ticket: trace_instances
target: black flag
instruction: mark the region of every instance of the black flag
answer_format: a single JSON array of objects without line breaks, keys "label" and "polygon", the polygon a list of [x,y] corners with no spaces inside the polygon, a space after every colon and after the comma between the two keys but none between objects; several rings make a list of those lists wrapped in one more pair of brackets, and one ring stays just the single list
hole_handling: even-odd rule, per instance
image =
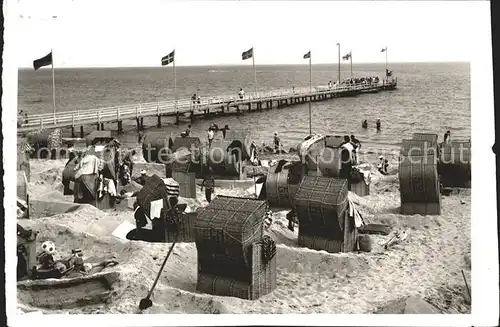
[{"label": "black flag", "polygon": [[162,56],[161,62],[162,66],[165,66],[173,62],[175,58],[175,50],[169,54],[163,57]]},{"label": "black flag", "polygon": [[310,51],[304,55],[303,58],[306,59],[310,58],[311,56],[311,51]]},{"label": "black flag", "polygon": [[249,59],[253,57],[253,48],[252,48],[248,50],[243,52],[242,55],[242,60],[244,60]]},{"label": "black flag", "polygon": [[44,66],[51,65],[52,63],[52,52],[50,52],[50,53],[43,57],[39,59],[33,61],[33,66],[35,71]]}]

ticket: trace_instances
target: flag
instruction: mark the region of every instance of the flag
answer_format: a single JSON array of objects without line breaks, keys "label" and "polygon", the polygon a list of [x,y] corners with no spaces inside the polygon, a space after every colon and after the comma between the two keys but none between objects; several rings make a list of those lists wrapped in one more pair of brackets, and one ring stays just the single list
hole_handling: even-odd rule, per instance
[{"label": "flag", "polygon": [[165,66],[171,63],[175,60],[175,50],[169,54],[163,57],[162,56],[161,62],[162,66]]},{"label": "flag", "polygon": [[44,66],[51,65],[52,63],[52,50],[50,53],[43,57],[33,61],[33,66],[35,71]]},{"label": "flag", "polygon": [[390,70],[386,69],[386,76],[388,77],[392,76],[392,70]]},{"label": "flag", "polygon": [[387,47],[382,49],[381,48],[381,52],[386,52],[387,51]]},{"label": "flag", "polygon": [[311,51],[310,51],[304,55],[303,58],[306,59],[310,58],[311,56]]},{"label": "flag", "polygon": [[347,54],[341,58],[344,60],[347,60],[351,58],[351,53],[349,53]]},{"label": "flag", "polygon": [[253,48],[252,48],[248,50],[243,52],[242,55],[242,60],[244,60],[249,59],[253,57]]}]

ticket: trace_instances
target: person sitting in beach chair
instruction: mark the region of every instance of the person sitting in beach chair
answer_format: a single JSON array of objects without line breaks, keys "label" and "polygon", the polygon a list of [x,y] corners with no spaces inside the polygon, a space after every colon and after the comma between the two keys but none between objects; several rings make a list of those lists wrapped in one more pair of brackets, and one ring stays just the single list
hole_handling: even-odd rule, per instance
[{"label": "person sitting in beach chair", "polygon": [[243,100],[245,93],[241,87],[238,93],[238,97],[239,95],[240,100]]},{"label": "person sitting in beach chair", "polygon": [[280,153],[280,149],[281,145],[280,139],[277,132],[274,132],[274,137],[273,141],[274,145],[274,153]]},{"label": "person sitting in beach chair", "polygon": [[380,160],[378,165],[377,166],[378,171],[382,174],[384,175],[388,175],[388,171],[387,171],[389,164],[388,165],[388,160],[386,159],[382,156],[380,156],[379,159]]},{"label": "person sitting in beach chair", "polygon": [[451,132],[448,130],[444,135],[444,139],[443,143],[445,144],[449,144],[451,139],[450,136],[451,138]]}]

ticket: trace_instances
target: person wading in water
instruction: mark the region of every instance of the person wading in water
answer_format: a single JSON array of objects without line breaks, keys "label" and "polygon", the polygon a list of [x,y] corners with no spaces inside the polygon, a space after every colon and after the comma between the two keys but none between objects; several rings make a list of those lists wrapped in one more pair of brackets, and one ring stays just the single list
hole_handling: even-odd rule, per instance
[{"label": "person wading in water", "polygon": [[212,175],[210,174],[208,174],[204,179],[201,186],[201,190],[202,192],[204,187],[205,189],[205,195],[207,202],[211,203],[212,194],[214,190],[215,186],[215,181]]}]

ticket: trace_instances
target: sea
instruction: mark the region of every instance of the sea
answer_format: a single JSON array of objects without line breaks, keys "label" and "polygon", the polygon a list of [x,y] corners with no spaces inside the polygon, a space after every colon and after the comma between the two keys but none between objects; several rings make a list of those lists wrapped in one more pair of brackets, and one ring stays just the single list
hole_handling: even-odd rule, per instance
[{"label": "sea", "polygon": [[[470,63],[388,63],[398,83],[398,90],[328,100],[312,104],[312,132],[333,135],[355,135],[364,145],[364,149],[382,150],[396,148],[414,132],[437,133],[441,140],[445,131],[450,130],[452,138],[470,139],[471,130]],[[174,82],[172,66],[139,68],[68,68],[55,70],[56,107],[58,111],[71,111],[168,100],[174,98]],[[273,110],[195,120],[192,124],[192,135],[205,139],[208,126],[213,122],[222,127],[227,124],[231,129],[246,129],[258,144],[272,142],[273,132],[278,132],[285,147],[298,145],[309,133],[309,104],[302,104]],[[206,66],[176,67],[176,86],[179,99],[189,99],[195,93],[202,97],[236,94],[241,87],[248,93],[254,91],[254,74],[251,66]],[[53,111],[52,84],[52,72],[49,66],[36,71],[28,69],[19,69],[18,108],[29,114],[48,113]],[[257,66],[257,78],[258,92],[273,90],[309,87],[309,65],[285,65]],[[312,65],[312,86],[326,86],[330,80],[338,80],[338,65]],[[163,117],[163,128],[156,128],[156,118],[144,119],[148,131],[164,131],[178,135],[187,128],[188,121],[175,125],[172,118]],[[353,64],[353,77],[378,76],[382,78],[385,73],[385,64]],[[133,121],[124,124],[125,133],[119,137],[123,144],[137,147],[137,132]],[[341,68],[341,79],[351,77],[350,66],[343,64]],[[374,125],[377,119],[381,119],[381,130],[377,131]],[[360,126],[365,118],[369,124],[366,130]],[[116,124],[110,124],[104,128],[116,130]],[[86,128],[85,133],[90,132],[95,126]],[[64,130],[65,136],[69,136],[69,130]]]}]

